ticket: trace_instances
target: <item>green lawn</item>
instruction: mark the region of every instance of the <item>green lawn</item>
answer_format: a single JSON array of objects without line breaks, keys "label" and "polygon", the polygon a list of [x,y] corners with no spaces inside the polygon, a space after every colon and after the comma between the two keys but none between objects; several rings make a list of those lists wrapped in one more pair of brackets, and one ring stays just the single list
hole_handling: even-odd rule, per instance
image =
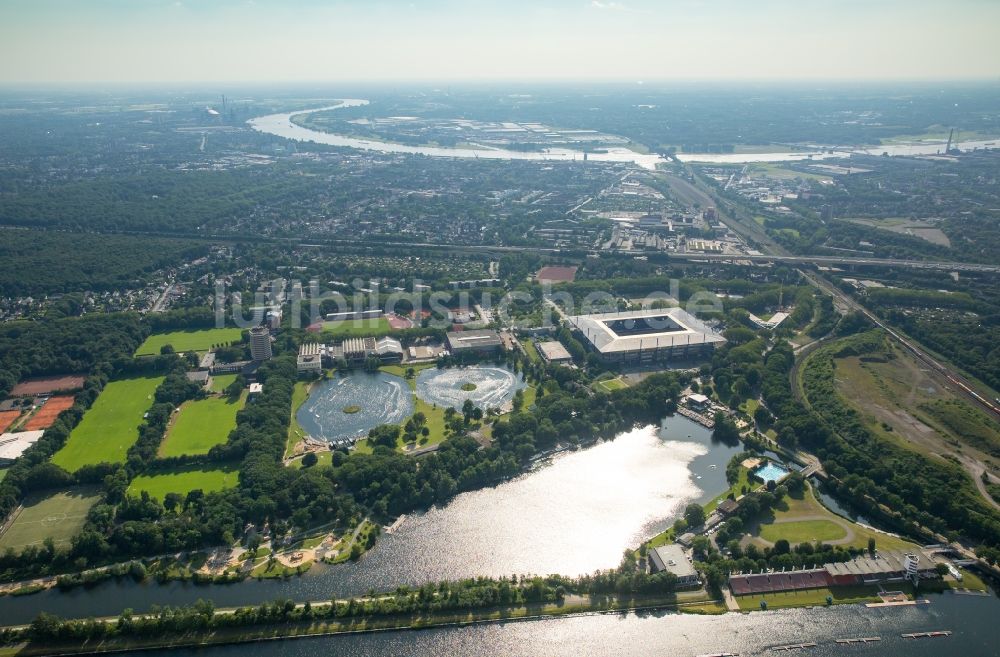
[{"label": "green lawn", "polygon": [[773,542],[783,538],[787,540],[793,545],[804,542],[829,541],[842,539],[847,535],[845,530],[840,526],[827,520],[805,520],[799,521],[768,525],[761,528],[760,536],[766,540]]},{"label": "green lawn", "polygon": [[415,375],[422,370],[437,367],[435,362],[424,363],[395,365],[384,365],[379,367],[380,371],[405,379],[412,390],[415,390],[415,377],[412,379],[406,379],[406,370],[413,369]]},{"label": "green lawn", "polygon": [[706,515],[711,514],[717,507],[722,502],[731,494],[735,497],[742,495],[744,486],[750,486],[751,489],[757,486],[749,481],[749,472],[746,468],[740,467],[738,480],[728,489],[724,491],[707,503],[704,507]]},{"label": "green lawn", "polygon": [[242,336],[242,329],[236,328],[216,328],[199,330],[179,331],[150,335],[135,352],[136,356],[159,354],[161,349],[164,345],[170,344],[176,352],[199,351],[209,351],[214,344],[227,344],[240,341]]},{"label": "green lawn", "polygon": [[213,392],[221,393],[236,380],[239,375],[237,374],[222,374],[218,375],[212,375],[210,389]]},{"label": "green lawn", "polygon": [[124,463],[127,451],[138,438],[138,427],[143,421],[143,415],[152,406],[155,390],[163,379],[159,377],[146,377],[109,382],[78,425],[71,433],[65,445],[53,455],[52,462],[72,472],[85,465],[103,462]]},{"label": "green lawn", "polygon": [[624,389],[629,386],[619,378],[613,378],[594,382],[593,387],[598,390],[609,393],[618,390]]},{"label": "green lawn", "polygon": [[540,362],[541,358],[537,351],[537,349],[534,344],[530,339],[522,339],[520,341],[525,351],[530,362],[534,364]]},{"label": "green lawn", "polygon": [[[329,466],[332,465],[332,452],[328,451],[324,451],[316,453],[318,459],[316,465],[311,467]],[[288,466],[294,469],[300,469],[303,467],[302,462],[302,458],[296,458],[288,463]]]},{"label": "green lawn", "polygon": [[234,468],[226,468],[216,469],[192,467],[193,468],[181,468],[168,472],[151,475],[144,475],[134,478],[128,489],[129,495],[137,496],[144,491],[161,502],[167,493],[177,493],[184,495],[193,490],[199,489],[206,493],[219,491],[238,486],[238,470]]},{"label": "green lawn", "polygon": [[231,400],[227,397],[210,397],[200,400],[186,402],[180,407],[158,451],[158,456],[162,458],[185,455],[207,454],[214,445],[226,443],[230,432],[236,427],[236,416],[238,411],[243,408],[246,398],[245,393],[235,400]]},{"label": "green lawn", "polygon": [[[425,425],[430,432],[425,443],[422,436],[414,443],[416,451],[442,442],[445,438],[445,425],[444,413],[445,409],[439,406],[435,408],[433,404],[428,403],[414,394],[413,398],[414,404],[414,413],[423,412],[426,417]],[[371,454],[373,450],[366,439],[357,442],[354,448],[355,453],[366,454]],[[407,443],[403,442],[402,435],[397,441],[396,451],[404,452],[409,451],[405,449]],[[411,386],[415,386],[414,382],[410,381]],[[401,425],[406,424],[404,419]]]},{"label": "green lawn", "polygon": [[344,320],[333,322],[322,322],[324,335],[335,337],[365,337],[372,336],[377,337],[387,334],[392,330],[386,317],[380,317],[375,319],[353,320]]},{"label": "green lawn", "polygon": [[12,547],[16,552],[30,545],[41,545],[45,538],[52,538],[57,545],[65,545],[78,533],[83,526],[90,508],[100,499],[100,494],[95,487],[79,487],[65,491],[33,495],[25,500],[23,510],[19,512],[10,526],[0,537],[0,551]]},{"label": "green lawn", "polygon": [[523,390],[523,401],[522,410],[525,411],[529,410],[534,405],[537,398],[537,388],[534,384],[530,384],[525,388]]},{"label": "green lawn", "polygon": [[445,427],[444,410],[441,406],[436,407],[414,395],[414,412],[423,412],[426,417],[426,422],[425,426],[429,429],[430,433],[426,442],[419,442],[423,438],[418,438],[417,445],[417,449],[422,448],[442,442],[445,438]]},{"label": "green lawn", "polygon": [[292,455],[294,445],[300,440],[305,437],[305,432],[297,421],[296,416],[299,409],[305,402],[308,399],[311,382],[306,382],[300,381],[294,385],[291,409],[291,414],[287,436],[285,454],[285,458]]},{"label": "green lawn", "polygon": [[760,406],[759,400],[755,399],[747,399],[739,406],[739,410],[747,415],[752,418],[755,412]]},{"label": "green lawn", "polygon": [[[903,550],[915,548],[915,544],[907,540],[856,524],[835,514],[820,503],[809,486],[801,497],[786,496],[782,501],[781,507],[775,510],[773,519],[761,524],[759,530],[761,537],[770,542],[783,537],[793,544],[816,538],[823,540],[836,540],[845,537],[843,529],[836,522],[846,523],[854,533],[854,538],[843,547],[867,548],[868,538],[875,538],[877,549],[886,550]],[[825,532],[827,536],[823,538],[810,532]],[[783,520],[777,524],[772,520]]]},{"label": "green lawn", "polygon": [[748,611],[759,610],[761,600],[766,601],[768,609],[811,606],[825,606],[827,597],[833,597],[832,604],[844,604],[868,602],[878,602],[878,587],[856,586],[823,588],[751,595],[734,596],[741,610]]}]

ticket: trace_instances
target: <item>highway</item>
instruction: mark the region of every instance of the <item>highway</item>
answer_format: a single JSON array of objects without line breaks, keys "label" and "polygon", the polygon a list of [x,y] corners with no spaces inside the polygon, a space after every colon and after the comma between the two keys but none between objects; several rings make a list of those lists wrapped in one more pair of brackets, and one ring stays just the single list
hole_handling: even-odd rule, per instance
[{"label": "highway", "polygon": [[669,253],[669,258],[676,260],[715,261],[731,262],[738,261],[765,262],[779,262],[798,265],[830,265],[902,267],[920,269],[933,269],[949,271],[1000,273],[1000,266],[974,263],[891,259],[868,257],[852,257],[809,255],[803,256],[762,254],[758,255],[686,253]]},{"label": "highway", "polygon": [[[973,383],[955,369],[935,359],[915,342],[890,326],[847,293],[838,288],[818,273],[801,268],[798,272],[814,286],[833,297],[840,307],[861,313],[875,325],[883,330],[929,369],[945,379],[960,394],[985,410],[995,418],[1000,418],[1000,406],[993,400],[977,392]],[[738,257],[734,259],[760,259],[793,264],[860,264],[944,269],[966,267],[974,268],[962,271],[1000,272],[1000,267],[965,263],[950,263],[867,258],[848,258],[817,256],[790,256],[755,224],[749,227],[722,211],[722,203],[715,203],[720,219],[731,229],[747,239],[752,239],[765,248],[771,248],[781,253],[774,255]],[[707,202],[712,202],[714,198],[706,183],[691,171],[694,183],[679,179],[680,183],[699,191]],[[711,260],[734,258],[716,254]]]}]

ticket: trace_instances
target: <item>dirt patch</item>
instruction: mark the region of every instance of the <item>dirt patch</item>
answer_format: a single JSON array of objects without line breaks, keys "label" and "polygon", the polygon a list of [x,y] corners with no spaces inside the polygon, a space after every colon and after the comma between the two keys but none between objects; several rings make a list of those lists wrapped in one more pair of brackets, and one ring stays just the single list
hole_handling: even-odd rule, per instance
[{"label": "dirt patch", "polygon": [[860,411],[869,429],[879,436],[901,446],[932,457],[943,458],[946,454],[958,459],[991,504],[996,504],[984,491],[979,477],[984,469],[996,471],[1000,466],[996,458],[980,449],[965,436],[951,430],[921,410],[921,406],[940,400],[959,400],[947,384],[934,378],[934,374],[923,368],[907,354],[893,346],[885,360],[863,362],[857,357],[836,359],[836,386],[839,393],[846,401]]},{"label": "dirt patch", "polygon": [[62,376],[60,377],[49,377],[29,379],[17,384],[11,391],[11,396],[32,396],[48,394],[57,392],[72,391],[82,388],[85,380],[84,376]]},{"label": "dirt patch", "polygon": [[548,266],[540,269],[536,274],[536,278],[539,282],[543,282],[547,281],[553,283],[566,282],[570,282],[574,280],[578,268],[574,266],[567,267],[555,266]]},{"label": "dirt patch", "polygon": [[923,222],[904,219],[889,219],[883,220],[867,219],[846,219],[852,223],[873,227],[895,233],[919,238],[939,246],[951,247],[951,242],[947,235],[931,222]]}]

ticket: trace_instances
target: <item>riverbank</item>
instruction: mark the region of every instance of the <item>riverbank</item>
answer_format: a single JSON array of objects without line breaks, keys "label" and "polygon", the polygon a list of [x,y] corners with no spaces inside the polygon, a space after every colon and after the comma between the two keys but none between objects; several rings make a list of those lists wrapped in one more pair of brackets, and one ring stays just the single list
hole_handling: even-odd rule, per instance
[{"label": "riverbank", "polygon": [[[724,604],[700,593],[663,596],[569,596],[561,602],[513,607],[495,607],[479,610],[338,619],[316,619],[311,616],[328,612],[333,604],[344,605],[347,601],[319,603],[302,603],[294,606],[294,613],[310,616],[306,619],[235,627],[216,627],[168,632],[160,636],[124,636],[63,640],[28,640],[0,646],[0,655],[16,654],[22,657],[50,657],[56,655],[79,655],[167,649],[194,648],[306,638],[452,627],[457,628],[483,624],[538,620],[545,618],[596,615],[660,610],[694,614],[720,614],[725,612]],[[106,626],[109,630],[120,625],[119,617],[79,622]],[[217,618],[241,616],[245,609],[217,609],[211,613]],[[26,631],[23,626],[4,630]],[[143,617],[133,617],[133,623]]]}]

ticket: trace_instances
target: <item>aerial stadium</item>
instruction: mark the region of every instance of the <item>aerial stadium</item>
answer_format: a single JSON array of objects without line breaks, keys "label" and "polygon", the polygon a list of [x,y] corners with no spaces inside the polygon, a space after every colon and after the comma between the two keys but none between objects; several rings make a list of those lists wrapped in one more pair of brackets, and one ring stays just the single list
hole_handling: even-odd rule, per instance
[{"label": "aerial stadium", "polygon": [[654,309],[575,316],[567,319],[583,336],[587,345],[605,362],[630,365],[692,360],[709,357],[716,346],[724,343],[725,339],[692,315],[679,308]]}]

